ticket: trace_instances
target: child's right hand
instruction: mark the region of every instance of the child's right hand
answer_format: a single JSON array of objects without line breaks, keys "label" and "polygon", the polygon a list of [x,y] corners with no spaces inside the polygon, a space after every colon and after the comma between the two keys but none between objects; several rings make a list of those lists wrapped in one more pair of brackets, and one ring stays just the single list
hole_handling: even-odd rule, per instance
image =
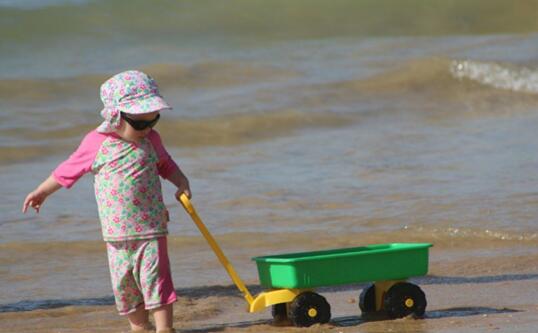
[{"label": "child's right hand", "polygon": [[48,195],[47,193],[38,189],[37,189],[32,192],[28,194],[23,204],[22,211],[25,214],[29,206],[35,209],[38,214],[40,212],[39,211],[44,202]]},{"label": "child's right hand", "polygon": [[52,175],[51,175],[40,185],[33,191],[28,194],[23,204],[22,211],[25,214],[29,206],[35,209],[38,214],[41,207],[42,207],[43,203],[48,196],[56,191],[61,188],[61,185],[56,181]]}]

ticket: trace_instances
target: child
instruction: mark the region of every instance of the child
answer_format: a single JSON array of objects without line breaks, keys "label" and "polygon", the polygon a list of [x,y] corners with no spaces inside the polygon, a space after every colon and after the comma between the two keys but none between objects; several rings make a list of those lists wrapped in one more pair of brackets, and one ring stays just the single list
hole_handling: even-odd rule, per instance
[{"label": "child", "polygon": [[23,212],[30,206],[38,212],[48,196],[62,187],[69,188],[84,174],[91,172],[95,175],[95,191],[103,237],[106,243],[112,284],[116,303],[119,313],[127,316],[132,330],[142,332],[149,329],[148,310],[153,310],[157,332],[172,332],[173,311],[172,304],[177,300],[171,277],[166,243],[168,213],[163,202],[159,175],[177,186],[176,197],[183,193],[190,197],[189,182],[163,146],[159,134],[151,128],[159,121],[160,112],[171,108],[160,95],[155,80],[140,71],[126,71],[112,77],[101,86],[101,98],[104,104],[101,114],[105,119],[99,127],[87,134],[76,151],[65,161],[59,165],[47,179],[25,198]]}]

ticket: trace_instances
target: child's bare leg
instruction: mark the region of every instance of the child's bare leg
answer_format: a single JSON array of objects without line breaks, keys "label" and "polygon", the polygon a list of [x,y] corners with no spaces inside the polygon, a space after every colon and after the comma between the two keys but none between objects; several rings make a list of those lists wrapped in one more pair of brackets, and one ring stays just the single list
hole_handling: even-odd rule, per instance
[{"label": "child's bare leg", "polygon": [[144,309],[144,304],[142,304],[137,307],[135,312],[130,313],[127,315],[131,328],[132,331],[143,330],[149,328],[149,313],[148,311]]},{"label": "child's bare leg", "polygon": [[160,307],[154,310],[153,309],[153,314],[156,328],[157,332],[163,331],[164,332],[172,332],[173,324],[173,304],[169,304]]}]

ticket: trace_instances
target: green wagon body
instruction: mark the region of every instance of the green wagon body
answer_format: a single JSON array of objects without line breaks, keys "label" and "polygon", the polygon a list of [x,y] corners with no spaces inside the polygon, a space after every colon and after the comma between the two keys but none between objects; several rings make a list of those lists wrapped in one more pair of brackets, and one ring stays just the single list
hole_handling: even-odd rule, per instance
[{"label": "green wagon body", "polygon": [[405,279],[415,276],[421,276],[427,274],[428,268],[428,250],[432,245],[428,243],[392,243],[390,244],[381,244],[358,247],[309,252],[295,253],[258,257],[253,258],[257,265],[261,285],[265,288],[272,288],[305,289],[318,287],[374,281],[395,280]]}]

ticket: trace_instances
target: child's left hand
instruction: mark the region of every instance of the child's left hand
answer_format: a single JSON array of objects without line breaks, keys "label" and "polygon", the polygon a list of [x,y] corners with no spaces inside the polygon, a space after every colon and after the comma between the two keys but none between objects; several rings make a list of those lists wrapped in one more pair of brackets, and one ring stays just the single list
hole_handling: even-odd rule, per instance
[{"label": "child's left hand", "polygon": [[185,188],[187,189],[178,189],[176,192],[176,198],[178,198],[182,195],[181,194],[185,193],[190,200],[192,196],[190,190],[191,189]]},{"label": "child's left hand", "polygon": [[168,179],[170,181],[178,188],[175,195],[178,200],[181,195],[181,194],[185,193],[189,199],[192,197],[189,182],[186,176],[178,169],[178,171],[172,174]]}]

